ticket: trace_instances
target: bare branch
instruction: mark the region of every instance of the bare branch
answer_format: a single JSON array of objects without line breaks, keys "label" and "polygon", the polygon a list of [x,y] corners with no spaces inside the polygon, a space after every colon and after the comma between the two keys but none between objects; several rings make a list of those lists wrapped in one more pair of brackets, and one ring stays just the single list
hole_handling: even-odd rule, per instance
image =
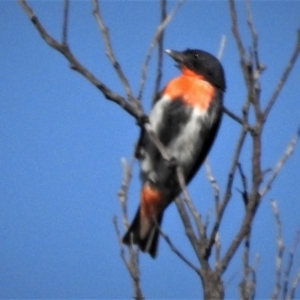
[{"label": "bare branch", "polygon": [[[224,106],[223,107],[223,112],[226,114],[235,121],[241,125],[245,124],[244,123],[242,119],[236,115],[231,111]],[[221,60],[225,47],[226,41],[226,37],[224,34],[221,39],[221,40],[217,56],[218,59]],[[253,129],[249,126],[248,125],[247,130],[252,131]]]},{"label": "bare branch", "polygon": [[236,41],[238,50],[239,50],[240,57],[242,60],[245,59],[246,54],[245,51],[240,34],[239,35],[238,26],[237,17],[234,0],[229,0],[229,7],[231,16],[232,24],[232,31]]},{"label": "bare branch", "polygon": [[224,52],[226,41],[226,35],[222,35],[219,48],[217,55],[217,57],[220,61],[222,57]]},{"label": "bare branch", "polygon": [[19,3],[27,15],[40,34],[42,38],[46,41],[47,44],[58,51],[61,52],[63,51],[63,45],[62,45],[49,35],[41,24],[38,19],[35,15],[33,11],[27,4],[25,0],[17,0],[19,1]]},{"label": "bare branch", "polygon": [[287,265],[284,273],[283,290],[283,299],[287,299],[287,295],[289,288],[290,275],[291,271],[294,261],[294,255],[297,247],[300,241],[300,230],[298,230],[293,244],[289,252],[289,255]]},{"label": "bare branch", "polygon": [[[163,56],[164,44],[164,31],[163,29],[157,39],[158,41],[158,54],[157,63],[156,76],[154,90],[152,98],[152,103],[154,103],[158,96],[160,88],[160,85],[162,77]],[[161,23],[166,19],[167,13],[166,8],[167,0],[161,0]]]},{"label": "bare branch", "polygon": [[69,0],[65,0],[64,3],[64,15],[63,19],[62,34],[62,44],[66,45],[67,43],[68,31],[68,27],[69,9]]},{"label": "bare branch", "polygon": [[298,58],[300,51],[300,29],[299,27],[297,34],[297,39],[296,43],[295,48],[289,61],[277,85],[271,97],[268,102],[263,114],[264,119],[265,121],[267,117],[271,110],[281,91],[291,72]]},{"label": "bare branch", "polygon": [[122,84],[126,92],[127,97],[130,102],[139,107],[139,103],[134,98],[128,81],[122,70],[120,65],[116,59],[111,45],[108,29],[105,25],[102,17],[100,11],[98,0],[93,0],[93,14],[96,19],[97,23],[102,35],[105,45],[106,50],[106,54],[119,77]]},{"label": "bare branch", "polygon": [[185,182],[184,177],[182,171],[180,167],[178,167],[177,170],[177,175],[180,186],[183,193],[183,197],[185,202],[191,213],[195,222],[200,239],[204,239],[206,238],[205,234],[205,230],[202,222],[201,217],[197,211],[190,198],[187,191]]},{"label": "bare branch", "polygon": [[227,205],[231,197],[231,193],[233,181],[236,170],[238,163],[239,158],[241,153],[242,147],[244,143],[247,132],[243,128],[240,134],[240,136],[235,149],[234,155],[231,166],[228,176],[227,184],[224,196],[219,209],[209,240],[208,247],[208,252],[209,250],[208,256],[210,253],[211,249],[215,242],[216,235],[219,229],[224,212]]},{"label": "bare branch", "polygon": [[218,184],[216,180],[212,174],[211,168],[209,163],[208,158],[205,161],[206,175],[212,187],[214,193],[215,207],[216,213],[217,213],[219,209],[220,195],[220,190]]},{"label": "bare branch", "polygon": [[244,77],[248,83],[248,95],[250,98],[254,108],[256,116],[257,122],[260,122],[261,118],[260,96],[261,90],[261,86],[259,80],[261,74],[265,68],[259,61],[258,48],[258,36],[256,32],[252,18],[252,14],[249,0],[245,0],[247,15],[247,23],[251,34],[252,40],[252,45],[250,54],[251,62],[249,62],[248,71],[247,73],[244,71],[245,74],[248,74],[248,78]]},{"label": "bare branch", "polygon": [[243,124],[243,120],[228,109],[224,106],[223,107],[223,112],[225,113],[231,118],[237,122],[242,125]]},{"label": "bare branch", "polygon": [[251,205],[250,209],[248,209],[244,218],[241,226],[238,232],[232,242],[232,243],[223,258],[220,264],[220,271],[223,273],[226,269],[231,259],[242,241],[247,234],[248,234],[251,227],[251,224],[254,218],[256,209],[258,204],[258,202],[252,202]]},{"label": "bare branch", "polygon": [[142,71],[140,85],[138,94],[137,99],[140,100],[142,99],[144,87],[147,75],[147,70],[150,59],[153,51],[160,39],[161,35],[165,28],[172,19],[174,15],[180,7],[184,2],[186,0],[178,0],[170,12],[170,13],[166,15],[164,19],[157,28],[147,52],[145,60],[142,66]]},{"label": "bare branch", "polygon": [[[140,276],[138,256],[140,251],[132,245],[128,245],[128,259],[126,256],[126,252],[124,246],[122,242],[122,236],[118,227],[117,218],[118,217],[114,217],[113,221],[115,229],[118,239],[120,250],[120,255],[132,279],[134,292],[134,298],[140,300],[144,299],[141,289],[140,284]],[[125,228],[127,230],[129,226],[127,211],[127,204],[128,192],[131,179],[132,175],[132,171],[133,165],[135,160],[134,155],[128,164],[125,159],[122,159],[123,174],[123,178],[120,190],[118,194],[119,201],[121,205],[122,217],[122,221]]]},{"label": "bare branch", "polygon": [[298,141],[300,137],[300,127],[296,135],[289,143],[285,151],[282,156],[279,160],[276,165],[273,169],[272,171],[269,179],[265,185],[264,188],[261,189],[260,194],[262,198],[270,189],[272,185],[278,174],[287,160],[291,155],[293,152]]},{"label": "bare branch", "polygon": [[276,201],[272,200],[271,199],[271,203],[273,214],[274,214],[277,232],[276,243],[277,241],[277,248],[276,265],[275,280],[275,284],[273,292],[271,299],[274,300],[278,299],[279,294],[281,290],[281,281],[282,267],[282,263],[284,251],[284,245],[282,237],[282,226],[278,208]]},{"label": "bare branch", "polygon": [[124,158],[121,160],[123,169],[123,177],[120,190],[118,193],[118,197],[121,205],[122,214],[123,218],[123,224],[126,229],[129,227],[128,217],[127,210],[127,206],[128,192],[130,183],[132,176],[132,171],[133,165],[135,160],[133,155],[133,157],[129,163],[128,164]]},{"label": "bare branch", "polygon": [[160,234],[164,239],[165,240],[172,251],[186,264],[199,275],[200,275],[199,269],[183,255],[179,250],[173,243],[169,237],[158,227]]},{"label": "bare branch", "polygon": [[183,200],[179,197],[178,196],[175,200],[176,205],[181,218],[183,222],[186,233],[192,244],[197,244],[198,241],[194,233],[192,225],[188,214],[185,208]]},{"label": "bare branch", "polygon": [[53,48],[62,54],[69,62],[71,68],[79,73],[84,77],[98,89],[100,90],[107,99],[112,101],[116,103],[120,106],[131,115],[138,120],[144,116],[143,111],[139,108],[133,106],[125,100],[125,98],[116,93],[110,89],[102,82],[98,79],[86,68],[78,61],[69,48],[68,45],[61,44],[55,40],[52,36],[49,35],[36,16],[33,11],[27,4],[25,0],[18,0],[21,6],[37,30],[41,36],[49,46]]},{"label": "bare branch", "polygon": [[245,205],[245,207],[247,207],[249,200],[248,190],[247,183],[247,179],[242,167],[242,166],[239,162],[238,164],[238,168],[241,178],[243,187],[243,191],[240,191],[242,195]]},{"label": "bare branch", "polygon": [[249,263],[250,243],[251,231],[249,231],[245,238],[244,246],[243,259],[243,275],[241,283],[239,284],[239,288],[241,297],[239,298],[247,300],[254,299],[256,280],[256,266],[252,268]]},{"label": "bare branch", "polygon": [[219,266],[220,261],[221,257],[221,245],[220,238],[220,234],[219,231],[216,235],[215,242],[215,268],[217,269]]},{"label": "bare branch", "polygon": [[265,69],[265,66],[264,65],[260,63],[258,52],[258,36],[253,23],[252,14],[250,6],[250,2],[249,0],[245,0],[247,15],[247,23],[250,30],[251,35],[252,39],[253,53],[256,69],[259,74],[256,75],[255,78],[259,78],[258,77],[263,70]]},{"label": "bare branch", "polygon": [[135,250],[131,244],[129,247],[129,259],[126,258],[124,246],[122,243],[122,239],[119,228],[118,227],[117,218],[116,216],[113,218],[113,222],[118,239],[120,248],[120,255],[132,279],[134,290],[134,294],[133,298],[137,300],[143,300],[145,299],[142,292],[140,285],[140,277],[139,266],[139,262],[138,258],[139,250]]},{"label": "bare branch", "polygon": [[291,289],[288,298],[287,296],[287,300],[289,300],[294,299],[294,295],[297,287],[298,287],[300,280],[300,268],[299,268],[297,273],[292,283]]}]

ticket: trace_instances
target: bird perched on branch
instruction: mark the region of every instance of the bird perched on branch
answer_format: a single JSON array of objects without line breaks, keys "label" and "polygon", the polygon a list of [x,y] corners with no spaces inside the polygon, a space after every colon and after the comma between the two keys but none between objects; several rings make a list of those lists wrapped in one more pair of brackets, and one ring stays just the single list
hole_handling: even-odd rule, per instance
[{"label": "bird perched on branch", "polygon": [[222,101],[226,86],[224,72],[219,60],[205,51],[188,49],[182,52],[168,50],[164,51],[174,59],[181,72],[179,76],[169,81],[154,104],[149,116],[149,121],[151,128],[168,153],[172,157],[172,161],[165,160],[153,141],[143,129],[137,146],[136,155],[140,162],[142,186],[140,196],[140,204],[134,219],[123,239],[124,244],[137,244],[142,251],[147,252],[154,258],[157,253],[159,230],[165,209],[181,192],[180,186],[174,165],[180,167],[186,184],[189,183],[205,159],[213,143],[220,124],[222,113]]}]

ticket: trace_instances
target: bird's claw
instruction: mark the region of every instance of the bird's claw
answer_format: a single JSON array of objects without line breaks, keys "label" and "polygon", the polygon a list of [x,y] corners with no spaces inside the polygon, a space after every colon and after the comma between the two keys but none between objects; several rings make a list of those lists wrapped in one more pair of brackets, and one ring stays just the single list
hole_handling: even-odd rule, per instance
[{"label": "bird's claw", "polygon": [[138,126],[142,127],[143,128],[145,124],[149,123],[149,117],[146,115],[144,114],[138,118],[137,121]]},{"label": "bird's claw", "polygon": [[171,159],[167,161],[168,167],[171,169],[176,169],[178,165],[178,163],[177,159],[173,156],[170,158]]}]

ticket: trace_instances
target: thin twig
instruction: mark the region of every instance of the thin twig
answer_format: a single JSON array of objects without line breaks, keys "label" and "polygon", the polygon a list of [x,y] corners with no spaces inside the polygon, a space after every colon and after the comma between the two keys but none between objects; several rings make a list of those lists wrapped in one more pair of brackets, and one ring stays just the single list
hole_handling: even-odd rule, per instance
[{"label": "thin twig", "polygon": [[243,191],[241,191],[242,196],[244,201],[245,207],[247,207],[249,200],[248,190],[247,183],[247,179],[242,167],[241,163],[238,163],[238,168],[241,178],[243,187]]},{"label": "thin twig", "polygon": [[137,99],[140,100],[142,99],[145,82],[146,82],[147,72],[148,65],[154,49],[159,41],[159,37],[160,37],[165,28],[172,19],[174,15],[180,7],[184,2],[186,0],[178,0],[174,6],[157,28],[149,47],[146,55],[145,60],[142,66],[142,71],[140,85],[138,93]]},{"label": "thin twig", "polygon": [[212,172],[208,159],[208,157],[205,161],[206,176],[208,179],[210,183],[214,193],[215,206],[215,210],[217,214],[219,209],[220,195],[220,191],[219,186],[217,182],[212,173]]},{"label": "thin twig", "polygon": [[219,269],[221,273],[225,273],[224,272],[228,266],[229,263],[237,249],[242,241],[247,235],[251,229],[251,225],[254,218],[255,214],[258,204],[258,202],[251,201],[248,206],[248,207],[247,211],[240,228],[238,232],[234,238],[230,246],[224,256],[220,264],[220,265]]},{"label": "thin twig", "polygon": [[249,77],[248,78],[249,85],[248,92],[250,98],[254,108],[257,120],[260,121],[261,117],[260,97],[261,89],[261,85],[259,79],[260,76],[265,67],[260,64],[258,52],[258,36],[256,32],[252,18],[252,13],[249,0],[245,0],[246,9],[247,13],[247,22],[251,35],[252,40],[251,55],[250,53],[251,61],[251,68],[248,69],[252,70],[248,72]]},{"label": "thin twig", "polygon": [[223,112],[229,116],[231,118],[240,124],[243,125],[243,120],[228,109],[224,106],[223,107]]},{"label": "thin twig", "polygon": [[260,74],[265,68],[265,66],[264,65],[260,63],[258,52],[258,35],[255,29],[252,16],[252,13],[249,0],[245,0],[247,16],[247,23],[250,30],[251,35],[252,39],[252,45],[254,54],[254,58],[256,69],[259,73]]},{"label": "thin twig", "polygon": [[271,97],[268,102],[263,114],[264,120],[266,120],[268,115],[270,112],[282,89],[290,74],[294,66],[295,65],[300,52],[300,27],[297,32],[297,42],[296,40],[295,48],[287,65]]},{"label": "thin twig", "polygon": [[241,283],[239,284],[239,288],[241,297],[239,298],[244,299],[254,299],[255,288],[256,282],[256,265],[252,268],[249,263],[250,245],[251,229],[246,236],[244,244],[243,261],[243,275]]},{"label": "thin twig", "polygon": [[177,176],[181,189],[183,193],[183,198],[193,217],[199,236],[200,239],[203,240],[206,238],[206,234],[204,228],[201,218],[200,214],[198,213],[189,196],[187,191],[185,182],[184,177],[182,171],[180,167],[178,167],[177,170]]},{"label": "thin twig", "polygon": [[283,294],[282,299],[287,299],[287,295],[289,288],[290,276],[292,267],[294,263],[294,257],[296,249],[300,241],[300,230],[298,230],[292,246],[289,252],[289,255],[287,265],[284,273],[283,288]]},{"label": "thin twig", "polygon": [[[122,242],[122,237],[118,225],[117,221],[117,217],[114,217],[113,221],[116,233],[118,238],[120,250],[120,254],[123,261],[132,279],[134,291],[134,298],[140,300],[144,299],[141,289],[140,284],[140,275],[138,258],[139,250],[132,245],[128,245],[128,259],[126,256],[124,246]],[[119,201],[121,205],[122,219],[123,227],[127,230],[129,226],[129,223],[127,211],[127,204],[128,192],[130,183],[132,176],[132,171],[133,165],[135,160],[134,155],[128,164],[124,158],[121,160],[123,169],[123,177],[121,186],[120,190],[118,194]]]},{"label": "thin twig", "polygon": [[238,30],[238,24],[237,17],[234,0],[229,0],[229,5],[232,23],[232,31],[236,41],[238,50],[239,50],[240,57],[242,60],[245,59],[246,53],[245,55],[245,51],[240,34]]},{"label": "thin twig", "polygon": [[217,55],[217,57],[220,61],[223,55],[226,43],[226,35],[222,35],[220,43],[219,48]]},{"label": "thin twig", "polygon": [[218,268],[219,266],[220,261],[221,257],[221,245],[220,238],[220,234],[219,231],[216,235],[215,242],[215,268]]},{"label": "thin twig", "polygon": [[132,170],[134,162],[134,155],[129,164],[123,157],[121,161],[123,170],[123,177],[120,190],[118,194],[119,201],[121,205],[123,224],[126,230],[127,228],[128,230],[129,224],[127,210],[127,206],[128,192],[130,183],[132,176]]},{"label": "thin twig", "polygon": [[208,257],[210,254],[211,249],[215,242],[216,235],[219,229],[225,209],[231,197],[233,181],[241,151],[246,137],[247,131],[246,131],[242,128],[239,139],[236,146],[230,170],[228,176],[227,184],[224,196],[219,209],[218,212],[212,231],[210,235],[208,246]]},{"label": "thin twig", "polygon": [[165,240],[172,251],[186,264],[199,275],[200,275],[199,269],[183,255],[180,251],[173,243],[169,237],[168,235],[167,235],[158,227],[160,234],[164,239]]},{"label": "thin twig", "polygon": [[137,300],[143,300],[145,299],[142,292],[140,285],[140,281],[139,262],[139,249],[135,250],[133,246],[131,245],[128,246],[129,252],[129,257],[127,260],[125,253],[124,244],[123,246],[121,234],[119,229],[117,221],[117,217],[116,216],[113,218],[113,222],[118,239],[120,248],[120,255],[132,279],[134,291],[134,295],[133,298]]},{"label": "thin twig", "polygon": [[296,135],[289,143],[285,151],[282,156],[277,163],[273,169],[270,175],[269,179],[265,185],[264,188],[261,189],[260,194],[262,198],[270,189],[273,183],[280,171],[287,160],[291,155],[293,152],[298,141],[300,137],[300,127]]},{"label": "thin twig", "polygon": [[69,0],[65,0],[64,3],[64,11],[63,18],[62,35],[62,44],[66,45],[67,44],[68,34],[68,30],[69,12]]},{"label": "thin twig", "polygon": [[278,299],[281,289],[281,284],[282,266],[282,262],[283,258],[284,250],[285,249],[282,237],[282,226],[278,208],[276,201],[272,200],[271,199],[271,203],[273,214],[274,214],[277,232],[276,236],[277,248],[276,264],[275,279],[275,284],[273,292],[271,299],[274,300]]},{"label": "thin twig", "polygon": [[299,268],[297,273],[292,283],[289,295],[288,294],[287,300],[291,300],[294,299],[295,292],[299,284],[300,280],[300,268]]},{"label": "thin twig", "polygon": [[69,62],[71,68],[79,73],[84,77],[98,89],[100,90],[107,99],[116,103],[120,106],[132,116],[138,120],[140,120],[144,115],[142,109],[134,106],[127,102],[124,97],[121,96],[107,87],[105,84],[98,79],[86,68],[80,63],[71,51],[68,45],[65,45],[58,42],[46,31],[33,11],[28,5],[25,0],[18,0],[21,6],[41,36],[49,46],[53,48],[62,54]]},{"label": "thin twig", "polygon": [[139,102],[135,100],[128,81],[125,75],[122,70],[120,65],[116,59],[113,51],[111,43],[109,34],[108,29],[105,25],[102,17],[100,11],[98,0],[93,0],[93,14],[96,19],[97,23],[102,35],[104,41],[106,52],[106,54],[119,77],[122,84],[125,90],[127,97],[127,98],[132,104],[138,106],[139,108]]},{"label": "thin twig", "polygon": [[196,255],[202,266],[203,268],[203,265],[206,269],[208,267],[208,263],[204,260],[203,261],[203,257],[201,253],[199,240],[197,238],[194,232],[189,215],[188,214],[185,207],[184,202],[180,197],[176,197],[175,202],[176,206],[179,213],[184,226],[185,231],[188,238],[194,250]]},{"label": "thin twig", "polygon": [[[157,39],[158,46],[157,51],[158,49],[158,56],[157,61],[156,76],[154,90],[152,98],[152,103],[153,105],[157,98],[159,93],[162,76],[163,57],[164,43],[164,30],[162,30]],[[167,0],[161,0],[161,23],[164,21],[167,15],[166,7],[167,5]]]}]

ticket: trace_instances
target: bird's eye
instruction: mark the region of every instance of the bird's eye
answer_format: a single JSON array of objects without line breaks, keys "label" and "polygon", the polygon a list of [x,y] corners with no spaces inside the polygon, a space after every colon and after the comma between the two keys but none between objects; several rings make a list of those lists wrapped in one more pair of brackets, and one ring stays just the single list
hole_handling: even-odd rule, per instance
[{"label": "bird's eye", "polygon": [[194,55],[194,58],[198,59],[199,56],[196,52]]}]

